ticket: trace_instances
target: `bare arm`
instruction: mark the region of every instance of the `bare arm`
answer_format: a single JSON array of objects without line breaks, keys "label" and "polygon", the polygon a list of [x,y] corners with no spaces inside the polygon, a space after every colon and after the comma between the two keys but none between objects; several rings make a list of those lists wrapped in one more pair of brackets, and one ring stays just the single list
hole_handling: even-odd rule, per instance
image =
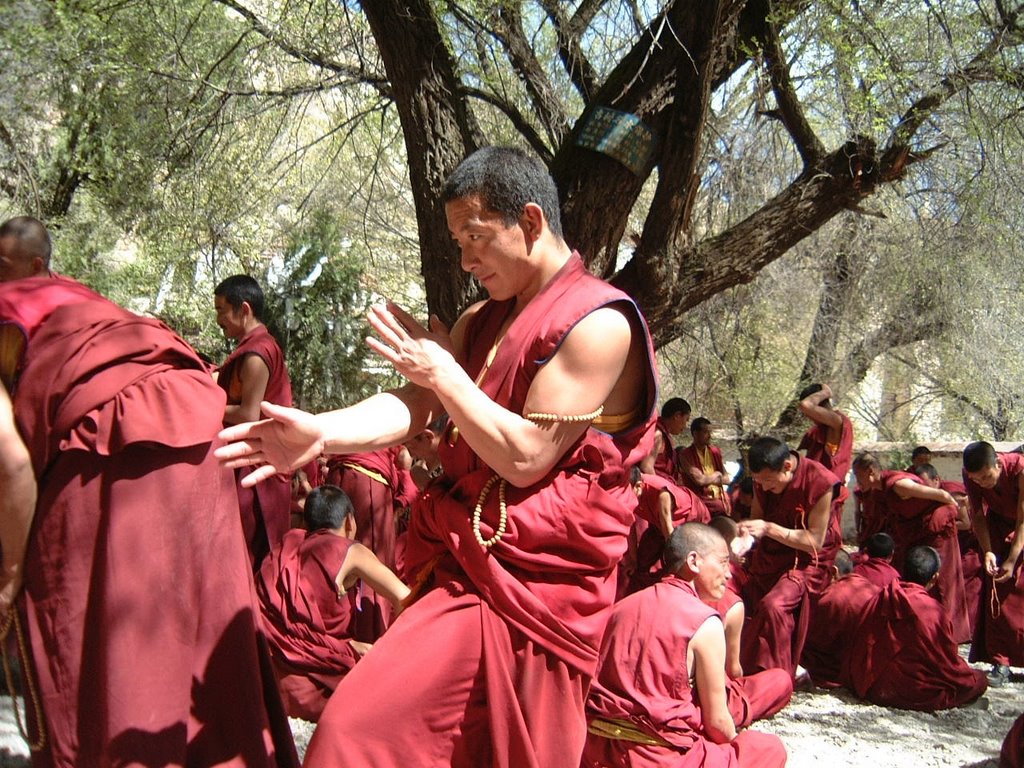
[{"label": "bare arm", "polygon": [[[369,339],[370,346],[394,364],[397,370],[414,383],[435,392],[445,410],[460,430],[460,439],[465,439],[486,464],[513,485],[524,487],[539,481],[589,426],[589,422],[536,423],[495,403],[476,385],[448,350],[430,340],[406,313],[394,306],[374,309],[370,319],[381,340]],[[586,316],[568,333],[556,354],[538,371],[527,394],[524,411],[560,415],[583,415],[611,402],[631,354],[637,354],[640,348],[628,318],[615,307],[601,308]],[[641,373],[638,366],[633,366],[627,387],[639,391]]]},{"label": "bare arm", "polygon": [[822,389],[810,395],[799,403],[799,409],[806,417],[819,424],[825,425],[829,430],[831,438],[834,434],[837,439],[842,427],[842,416],[834,410],[823,406],[823,402],[832,397],[832,392],[828,385],[823,385]]},{"label": "bare arm", "polygon": [[659,509],[658,522],[659,528],[665,537],[667,538],[671,535],[674,528],[673,521],[673,515],[675,508],[675,503],[671,494],[667,491],[661,491],[658,498],[659,502]]},{"label": "bare arm", "polygon": [[21,587],[24,570],[24,557],[30,530],[36,509],[37,487],[28,451],[16,429],[11,401],[5,388],[0,385],[0,491],[0,551],[2,555],[2,569],[0,573],[0,617],[5,616],[10,609]]},{"label": "bare arm", "polygon": [[740,659],[740,651],[741,635],[745,618],[745,608],[743,602],[739,601],[729,609],[724,619],[726,647],[726,671],[729,677],[735,679],[743,677],[743,670]]},{"label": "bare arm", "polygon": [[360,578],[378,594],[388,599],[396,610],[410,592],[409,588],[366,547],[355,542],[349,549],[336,578],[339,592],[346,591]]},{"label": "bare arm", "polygon": [[242,359],[239,370],[239,378],[241,385],[240,403],[236,404],[228,404],[225,409],[224,423],[228,425],[254,421],[260,418],[260,404],[264,398],[270,375],[269,368],[263,359],[257,354],[247,354]]},{"label": "bare arm", "polygon": [[687,649],[693,656],[695,686],[699,694],[702,722],[708,736],[714,743],[726,743],[735,738],[737,730],[727,705],[725,666],[726,646],[724,631],[717,615],[706,620],[694,634]]},{"label": "bare arm", "polygon": [[664,443],[664,438],[659,429],[654,432],[654,442],[650,452],[639,464],[641,472],[645,474],[656,474],[655,467],[656,458],[663,449]]},{"label": "bare arm", "polygon": [[905,478],[897,481],[893,487],[894,492],[902,499],[908,499],[912,498],[933,501],[945,505],[951,505],[956,506],[957,502],[947,491],[929,486]]}]

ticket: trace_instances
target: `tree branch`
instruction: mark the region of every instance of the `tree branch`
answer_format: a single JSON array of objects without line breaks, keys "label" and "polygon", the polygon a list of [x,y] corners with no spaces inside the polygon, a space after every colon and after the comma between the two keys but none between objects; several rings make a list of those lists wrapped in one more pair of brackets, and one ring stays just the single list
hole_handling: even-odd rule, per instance
[{"label": "tree branch", "polygon": [[559,54],[568,77],[583,99],[584,103],[589,103],[592,95],[598,87],[598,75],[587,58],[581,44],[581,38],[593,17],[603,4],[604,0],[585,0],[570,19],[562,12],[562,4],[553,0],[542,0],[541,5],[551,20],[556,32]]},{"label": "tree branch", "polygon": [[826,153],[824,146],[815,133],[807,119],[792,82],[789,65],[781,45],[775,23],[769,19],[765,25],[762,43],[766,66],[778,108],[777,115],[793,140],[805,168],[814,166]]},{"label": "tree branch", "polygon": [[525,115],[505,100],[498,98],[494,93],[475,88],[461,87],[461,93],[489,104],[500,110],[527,141],[540,158],[549,163],[553,156],[551,148]]}]

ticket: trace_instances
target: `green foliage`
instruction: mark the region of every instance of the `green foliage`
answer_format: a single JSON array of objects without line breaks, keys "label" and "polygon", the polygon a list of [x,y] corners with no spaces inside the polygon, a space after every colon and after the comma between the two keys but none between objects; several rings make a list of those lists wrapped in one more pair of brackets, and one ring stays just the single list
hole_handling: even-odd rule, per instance
[{"label": "green foliage", "polygon": [[312,213],[307,222],[296,228],[285,251],[281,274],[273,293],[268,293],[269,327],[284,349],[293,385],[294,398],[299,407],[316,411],[347,405],[377,391],[378,381],[364,370],[368,350],[364,341],[368,331],[365,315],[371,299],[361,284],[362,266],[350,240],[345,237],[331,211],[322,207]]}]

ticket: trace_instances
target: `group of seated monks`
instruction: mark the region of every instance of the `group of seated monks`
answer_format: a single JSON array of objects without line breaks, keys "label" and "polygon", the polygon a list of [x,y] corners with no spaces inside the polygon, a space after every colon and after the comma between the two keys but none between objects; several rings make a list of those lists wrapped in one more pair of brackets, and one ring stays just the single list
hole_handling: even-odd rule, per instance
[{"label": "group of seated monks", "polygon": [[[660,438],[649,458],[631,469],[637,504],[627,554],[619,568],[619,597],[608,620],[597,673],[587,704],[589,731],[582,765],[714,765],[731,753],[719,744],[733,740],[759,765],[785,765],[785,752],[779,739],[746,728],[786,707],[796,685],[847,689],[868,703],[930,712],[970,704],[992,685],[1007,683],[1009,664],[1021,664],[1021,648],[996,644],[990,651],[983,634],[971,660],[994,660],[992,676],[969,666],[957,648],[992,624],[981,617],[982,559],[968,512],[975,470],[964,469],[966,484],[941,481],[931,464],[918,460],[906,471],[883,469],[877,457],[867,453],[845,460],[857,479],[858,548],[841,546],[840,521],[846,486],[832,470],[770,436],[753,441],[747,453],[745,480],[736,483],[730,504],[719,450],[709,451],[710,426],[695,419],[695,445],[716,457],[695,470],[693,457],[681,461],[670,440],[687,422],[677,414],[659,421]],[[319,477],[352,487],[363,508],[354,507],[346,492],[331,482],[296,495],[306,530],[293,530],[262,564],[256,584],[278,680],[288,714],[315,721],[335,686],[393,620],[410,589],[391,569],[401,572],[402,511],[411,497],[437,474],[437,439],[445,427],[440,423],[409,441],[403,451],[325,459]],[[983,442],[967,449],[964,467],[976,467],[981,450],[983,469],[998,467],[1008,488],[1017,487],[1021,457],[990,453]],[[359,626],[360,604],[368,609],[382,602],[375,626]],[[974,541],[975,566],[964,567],[960,544]],[[978,593],[969,601],[964,577],[969,571]],[[392,533],[384,537],[374,522],[383,515]],[[836,469],[844,471],[837,451],[830,456]],[[670,762],[667,756],[686,754],[686,763]],[[366,525],[377,531],[368,539],[359,532]],[[359,485],[378,486],[378,497]],[[719,485],[721,495],[702,490]],[[717,482],[701,484],[701,473]]]}]

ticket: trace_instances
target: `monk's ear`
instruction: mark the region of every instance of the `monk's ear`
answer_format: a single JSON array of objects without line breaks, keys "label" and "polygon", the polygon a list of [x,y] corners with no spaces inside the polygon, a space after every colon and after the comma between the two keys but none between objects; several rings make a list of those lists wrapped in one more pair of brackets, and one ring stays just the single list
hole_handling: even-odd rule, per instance
[{"label": "monk's ear", "polygon": [[790,458],[785,459],[783,466],[783,471],[788,472],[794,471],[796,467],[796,463],[792,456],[788,457]]},{"label": "monk's ear", "polygon": [[538,204],[530,202],[525,205],[520,220],[520,225],[530,241],[536,241],[542,235],[546,222],[546,218],[541,207]]},{"label": "monk's ear", "polygon": [[695,551],[689,551],[685,559],[685,562],[689,570],[695,574],[700,572],[700,555]]}]

